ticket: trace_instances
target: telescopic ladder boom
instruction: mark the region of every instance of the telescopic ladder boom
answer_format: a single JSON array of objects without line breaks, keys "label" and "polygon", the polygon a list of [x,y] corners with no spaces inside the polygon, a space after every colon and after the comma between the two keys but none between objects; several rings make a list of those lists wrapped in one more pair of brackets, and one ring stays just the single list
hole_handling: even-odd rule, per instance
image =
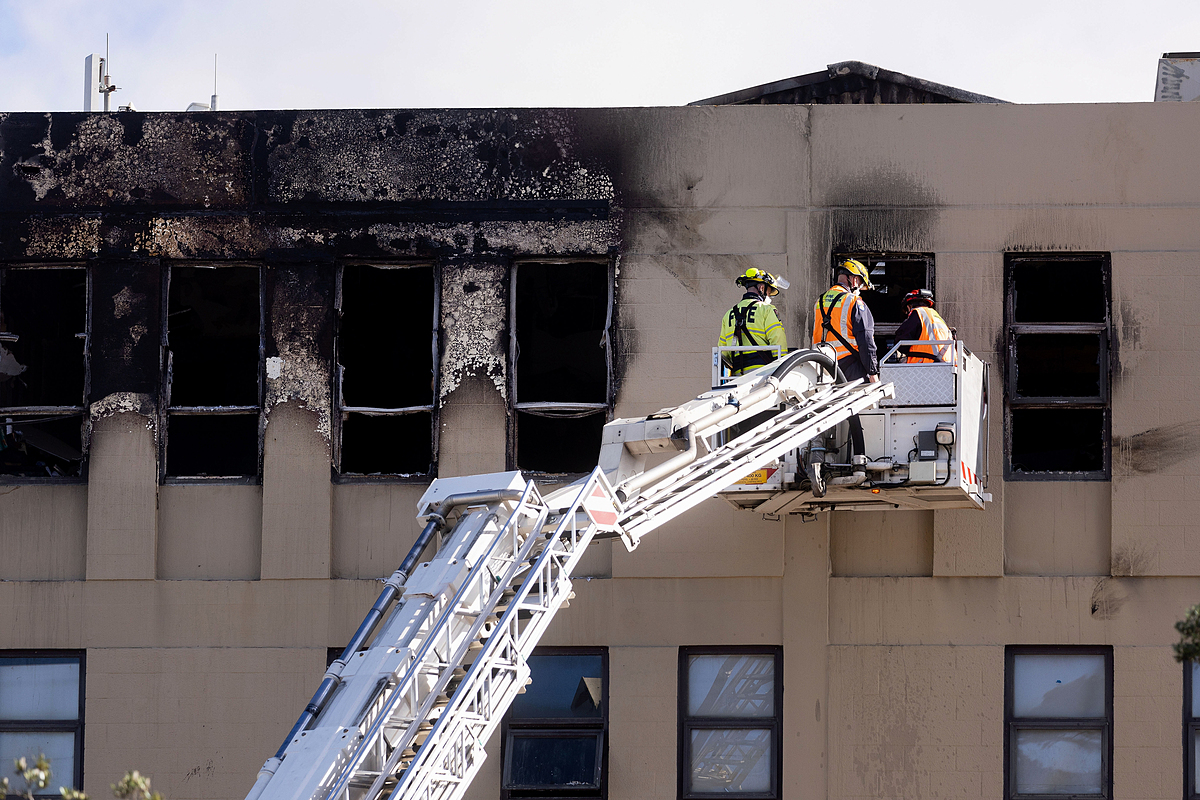
[{"label": "telescopic ladder boom", "polygon": [[[631,551],[641,537],[754,470],[892,395],[892,384],[834,383],[835,364],[826,352],[802,350],[678,406],[640,419],[614,420],[605,427],[599,466],[585,479],[545,496],[517,472],[435,480],[420,501],[418,518],[426,524],[411,552],[393,575],[340,658],[336,660],[278,752],[264,764],[248,800],[460,800],[485,758],[484,748],[514,698],[529,681],[528,659],[558,609],[571,598],[571,575],[589,543],[596,537],[620,537]],[[433,560],[416,564],[429,542],[448,530]],[[667,460],[648,468],[649,457],[668,453]]]}]

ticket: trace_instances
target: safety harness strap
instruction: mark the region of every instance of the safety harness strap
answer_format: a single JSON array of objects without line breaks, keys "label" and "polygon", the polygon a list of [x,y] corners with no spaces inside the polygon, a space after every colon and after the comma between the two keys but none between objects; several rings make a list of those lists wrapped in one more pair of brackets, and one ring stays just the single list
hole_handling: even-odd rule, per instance
[{"label": "safety harness strap", "polygon": [[832,326],[831,317],[832,311],[839,301],[846,296],[849,292],[842,292],[838,298],[832,301],[828,309],[824,305],[825,294],[818,299],[818,307],[823,318],[822,325],[823,329],[833,334],[842,345],[848,350],[850,354],[856,357],[859,355],[857,348],[853,345],[837,330]]}]

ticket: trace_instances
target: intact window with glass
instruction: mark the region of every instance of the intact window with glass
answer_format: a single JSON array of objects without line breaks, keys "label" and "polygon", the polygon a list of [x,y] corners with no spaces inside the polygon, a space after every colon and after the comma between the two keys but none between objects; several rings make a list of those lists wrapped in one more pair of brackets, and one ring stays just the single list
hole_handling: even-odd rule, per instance
[{"label": "intact window with glass", "polygon": [[562,262],[521,262],[513,266],[513,288],[511,294],[511,389],[516,467],[523,470],[558,474],[588,472],[597,466],[602,430],[611,409],[611,374],[609,330],[611,324],[612,290],[611,265],[605,261],[566,261]]},{"label": "intact window with glass", "polygon": [[1200,800],[1200,662],[1190,661],[1184,663],[1184,698],[1185,772],[1184,780],[1185,796],[1191,800]]},{"label": "intact window with glass", "polygon": [[346,264],[340,270],[338,287],[337,376],[336,400],[340,422],[335,452],[335,467],[340,477],[356,479],[391,479],[428,476],[434,472],[435,395],[438,358],[438,280],[433,265]]},{"label": "intact window with glass", "polygon": [[1006,256],[1006,370],[1007,448],[1006,478],[1018,480],[1105,480],[1110,474],[1110,344],[1112,340],[1108,254],[1012,255]]},{"label": "intact window with glass", "polygon": [[84,267],[57,266],[49,267],[0,267],[0,479],[37,481],[82,477],[84,460],[84,430],[87,387],[88,276]]},{"label": "intact window with glass", "polygon": [[782,648],[729,647],[725,648],[687,647],[680,649],[679,678],[679,794],[680,798],[729,797],[754,798],[780,798],[782,709]]},{"label": "intact window with glass", "polygon": [[164,478],[176,481],[214,480],[256,483],[261,470],[263,324],[260,267],[244,265],[174,265],[169,268],[165,283],[167,317],[163,326],[165,369],[165,434],[162,438]]},{"label": "intact window with glass", "polygon": [[1082,797],[1111,798],[1113,737],[1112,647],[1053,647],[1011,646],[1006,649],[1005,744],[1005,796],[1009,798]]},{"label": "intact window with glass", "polygon": [[865,252],[847,252],[834,254],[834,265],[849,259],[857,260],[869,269],[873,289],[861,291],[860,296],[871,311],[875,322],[875,338],[878,355],[881,359],[895,343],[895,332],[906,316],[902,301],[906,294],[916,289],[934,289],[934,258],[932,254]]},{"label": "intact window with glass", "polygon": [[59,787],[82,789],[84,653],[75,651],[0,651],[0,761],[10,782],[10,790],[24,790],[21,779],[11,774],[14,760],[25,757],[31,765],[42,753],[48,758],[52,774],[50,784],[37,795],[59,797]]},{"label": "intact window with glass", "polygon": [[504,720],[502,739],[502,798],[607,798],[608,661],[606,648],[565,648],[541,647],[528,660],[532,680],[523,694],[518,695]]}]

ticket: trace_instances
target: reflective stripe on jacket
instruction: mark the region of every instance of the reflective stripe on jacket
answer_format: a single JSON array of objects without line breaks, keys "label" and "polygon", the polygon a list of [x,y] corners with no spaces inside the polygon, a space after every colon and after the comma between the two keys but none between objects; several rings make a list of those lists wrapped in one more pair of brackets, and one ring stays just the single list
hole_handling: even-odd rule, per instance
[{"label": "reflective stripe on jacket", "polygon": [[[723,318],[718,346],[754,346],[777,345],[782,353],[787,353],[786,333],[774,306],[763,302],[754,294],[748,293]],[[732,374],[739,375],[776,360],[777,354],[773,351],[750,351],[743,354],[736,351],[724,354],[724,358],[731,366]],[[739,332],[738,317],[744,319],[744,328]]]},{"label": "reflective stripe on jacket", "polygon": [[[953,336],[947,324],[934,309],[927,307],[918,307],[911,312],[917,314],[921,327],[919,339],[925,341],[952,340]],[[953,345],[918,344],[909,346],[905,363],[933,362],[950,362],[953,358]]]},{"label": "reflective stripe on jacket", "polygon": [[859,348],[853,331],[852,313],[856,303],[860,302],[860,298],[838,283],[832,287],[820,297],[814,307],[814,325],[812,340],[814,344],[826,342],[833,346],[838,360],[854,355],[833,332],[824,328],[824,322],[828,314],[830,326],[836,332],[858,352]]}]

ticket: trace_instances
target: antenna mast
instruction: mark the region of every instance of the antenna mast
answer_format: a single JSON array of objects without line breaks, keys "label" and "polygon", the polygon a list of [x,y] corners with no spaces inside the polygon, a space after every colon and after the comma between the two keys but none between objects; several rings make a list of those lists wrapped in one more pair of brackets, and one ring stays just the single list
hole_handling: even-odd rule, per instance
[{"label": "antenna mast", "polygon": [[109,52],[109,34],[106,33],[106,50],[105,57],[101,60],[100,75],[100,83],[99,92],[103,95],[104,101],[104,106],[103,110],[106,112],[110,111],[110,94],[120,88],[111,84]]},{"label": "antenna mast", "polygon": [[210,111],[218,111],[217,79],[217,54],[214,54],[214,88],[210,104]]}]

